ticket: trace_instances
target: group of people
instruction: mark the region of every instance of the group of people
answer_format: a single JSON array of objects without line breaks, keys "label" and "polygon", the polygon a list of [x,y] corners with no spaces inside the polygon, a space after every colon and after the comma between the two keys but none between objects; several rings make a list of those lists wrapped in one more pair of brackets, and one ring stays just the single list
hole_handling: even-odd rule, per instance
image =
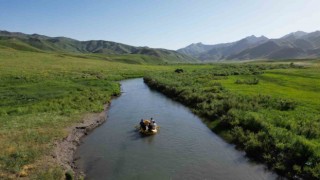
[{"label": "group of people", "polygon": [[141,118],[140,124],[140,128],[145,131],[147,130],[151,131],[155,129],[156,129],[157,124],[156,124],[155,120],[152,119],[154,118],[150,118],[150,121],[148,123],[144,123],[146,122],[142,119]]}]

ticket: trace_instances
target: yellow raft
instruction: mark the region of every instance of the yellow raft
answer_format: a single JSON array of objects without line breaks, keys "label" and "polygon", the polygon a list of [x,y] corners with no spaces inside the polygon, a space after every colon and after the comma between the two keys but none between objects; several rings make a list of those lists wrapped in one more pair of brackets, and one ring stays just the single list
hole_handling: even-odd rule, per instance
[{"label": "yellow raft", "polygon": [[[148,135],[153,135],[157,133],[160,127],[158,126],[155,127],[157,128],[150,130],[152,131],[148,130],[144,130],[139,127],[139,131],[141,134]],[[152,122],[149,120],[143,120],[144,124],[147,126]]]}]

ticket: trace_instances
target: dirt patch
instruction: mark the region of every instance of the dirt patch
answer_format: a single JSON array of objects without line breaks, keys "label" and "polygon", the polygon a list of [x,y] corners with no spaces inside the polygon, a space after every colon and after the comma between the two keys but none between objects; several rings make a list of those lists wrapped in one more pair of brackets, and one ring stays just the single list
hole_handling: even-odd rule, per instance
[{"label": "dirt patch", "polygon": [[55,160],[65,171],[65,172],[70,171],[75,173],[77,172],[76,167],[74,161],[74,154],[77,148],[81,143],[81,138],[82,138],[87,135],[94,129],[99,126],[106,121],[107,111],[109,107],[109,104],[106,104],[103,112],[93,114],[89,114],[84,117],[82,123],[75,125],[70,128],[69,129],[69,135],[65,138],[62,140],[55,143],[55,148],[52,155]]}]

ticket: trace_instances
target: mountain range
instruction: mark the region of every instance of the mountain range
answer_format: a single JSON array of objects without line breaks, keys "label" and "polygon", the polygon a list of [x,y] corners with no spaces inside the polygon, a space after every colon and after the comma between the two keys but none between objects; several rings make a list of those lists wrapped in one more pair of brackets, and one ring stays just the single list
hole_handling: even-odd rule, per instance
[{"label": "mountain range", "polygon": [[53,52],[75,54],[92,54],[102,56],[113,56],[120,55],[113,59],[124,62],[135,63],[193,63],[201,61],[203,62],[232,60],[236,61],[240,60],[263,59],[291,59],[320,58],[320,31],[308,33],[301,31],[294,32],[277,39],[270,39],[264,36],[257,37],[253,35],[234,42],[210,45],[206,45],[201,43],[195,43],[183,48],[177,50],[177,51],[158,48],[138,47],[110,41],[98,40],[80,41],[65,37],[52,37],[36,34],[27,34],[16,32],[0,31],[0,48],[2,47],[25,51],[40,52]]},{"label": "mountain range", "polygon": [[36,34],[30,34],[32,35],[17,32],[0,31],[0,46],[13,49],[26,51],[39,52],[52,52],[82,54],[114,55],[128,55],[127,60],[131,57],[135,58],[138,56],[142,59],[149,62],[163,63],[166,62],[172,63],[183,62],[181,63],[190,62],[197,62],[198,60],[188,55],[184,54],[171,50],[157,48],[141,47],[132,46],[120,43],[108,41],[100,40],[79,41],[74,39],[63,37],[50,37],[42,35]]},{"label": "mountain range", "polygon": [[212,61],[235,60],[264,59],[290,59],[311,58],[315,58],[320,57],[320,31],[308,33],[301,31],[297,31],[284,36],[278,39],[270,39],[264,36],[257,37],[253,35],[234,42],[228,43],[224,43],[212,45],[207,45],[200,43],[192,44],[184,48],[178,49],[177,51],[183,54],[189,55],[198,59],[202,61]]}]

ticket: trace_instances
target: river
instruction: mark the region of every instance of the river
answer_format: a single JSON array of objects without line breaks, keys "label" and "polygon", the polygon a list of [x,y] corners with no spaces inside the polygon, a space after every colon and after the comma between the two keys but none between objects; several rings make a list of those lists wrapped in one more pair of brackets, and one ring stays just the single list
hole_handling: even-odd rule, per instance
[{"label": "river", "polygon": [[[224,180],[235,179],[239,180],[278,179],[277,175],[265,169],[263,165],[255,164],[247,159],[244,152],[237,151],[234,146],[227,143],[214,133],[196,116],[187,108],[179,103],[174,101],[159,93],[150,89],[144,83],[142,78],[121,81],[121,86],[122,92],[121,96],[112,101],[108,114],[107,121],[82,140],[83,142],[78,149],[75,156],[80,159],[76,162],[79,168],[83,170],[86,175],[86,179],[157,179],[161,180],[168,179],[207,179]],[[153,136],[144,137],[139,134],[135,129],[141,118],[149,119],[150,117],[154,118],[160,127],[159,133]]]}]

